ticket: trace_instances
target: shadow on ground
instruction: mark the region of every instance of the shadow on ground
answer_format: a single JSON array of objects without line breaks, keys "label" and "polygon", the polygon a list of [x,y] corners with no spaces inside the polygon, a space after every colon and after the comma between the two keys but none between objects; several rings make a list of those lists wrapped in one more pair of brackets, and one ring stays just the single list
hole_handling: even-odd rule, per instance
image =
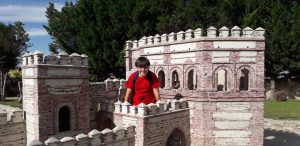
[{"label": "shadow on ground", "polygon": [[300,135],[298,135],[294,133],[282,131],[273,130],[269,129],[265,129],[264,132],[264,146],[300,146]]}]

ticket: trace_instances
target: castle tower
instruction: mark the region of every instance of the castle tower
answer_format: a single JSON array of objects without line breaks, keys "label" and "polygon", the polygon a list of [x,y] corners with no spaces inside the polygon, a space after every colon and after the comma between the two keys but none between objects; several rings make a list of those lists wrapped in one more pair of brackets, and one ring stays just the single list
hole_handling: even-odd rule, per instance
[{"label": "castle tower", "polygon": [[190,142],[191,146],[233,145],[263,146],[263,140],[264,80],[264,54],[265,46],[264,29],[260,28],[254,29],[247,27],[242,30],[236,26],[230,30],[226,27],[223,27],[218,30],[213,27],[207,28],[207,36],[202,36],[202,29],[190,30],[167,34],[159,35],[155,35],[154,39],[151,37],[144,37],[139,40],[131,41],[126,41],[126,77],[136,70],[134,64],[136,60],[139,56],[145,56],[150,60],[151,64],[150,70],[156,73],[161,82],[160,92],[163,101],[167,101],[173,99],[183,99],[188,101],[190,121]]},{"label": "castle tower", "polygon": [[23,104],[24,116],[26,120],[27,143],[35,140],[44,141],[51,136],[61,133],[75,132],[89,132],[90,128],[89,121],[89,97],[88,93],[89,89],[87,56],[74,53],[71,56],[64,52],[61,53],[56,56],[51,55],[45,56],[40,52],[37,51],[30,54],[25,54],[23,57],[23,68],[22,72],[23,80]]}]

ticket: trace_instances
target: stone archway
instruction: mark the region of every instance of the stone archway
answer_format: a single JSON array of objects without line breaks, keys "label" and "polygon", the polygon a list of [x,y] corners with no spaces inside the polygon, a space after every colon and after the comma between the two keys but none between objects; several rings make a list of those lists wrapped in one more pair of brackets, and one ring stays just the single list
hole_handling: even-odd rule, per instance
[{"label": "stone archway", "polygon": [[67,106],[63,106],[59,111],[59,132],[68,131],[70,130],[70,111],[68,107]]},{"label": "stone archway", "polygon": [[183,132],[177,128],[175,128],[171,133],[168,138],[166,144],[166,146],[187,146],[186,143],[186,141],[185,136]]}]

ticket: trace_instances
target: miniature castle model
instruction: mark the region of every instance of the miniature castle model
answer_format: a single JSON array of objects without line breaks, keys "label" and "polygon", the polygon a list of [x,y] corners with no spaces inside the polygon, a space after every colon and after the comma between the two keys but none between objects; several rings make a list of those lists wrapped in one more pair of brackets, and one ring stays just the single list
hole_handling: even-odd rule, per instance
[{"label": "miniature castle model", "polygon": [[219,146],[227,145],[263,146],[264,70],[264,54],[265,46],[264,29],[258,28],[254,30],[248,27],[242,30],[236,26],[230,30],[224,26],[218,30],[213,27],[207,28],[207,36],[203,36],[201,29],[182,31],[174,33],[144,37],[138,41],[126,41],[126,78],[136,70],[134,63],[139,56],[145,56],[150,60],[151,64],[150,70],[156,74],[161,82],[160,92],[162,100],[154,104],[132,106],[126,102],[122,102],[125,94],[125,80],[111,79],[98,83],[89,83],[87,56],[74,53],[70,55],[63,52],[55,56],[44,56],[39,52],[23,55],[23,76],[24,116],[26,120],[26,131],[27,145],[61,145],[126,146]]}]

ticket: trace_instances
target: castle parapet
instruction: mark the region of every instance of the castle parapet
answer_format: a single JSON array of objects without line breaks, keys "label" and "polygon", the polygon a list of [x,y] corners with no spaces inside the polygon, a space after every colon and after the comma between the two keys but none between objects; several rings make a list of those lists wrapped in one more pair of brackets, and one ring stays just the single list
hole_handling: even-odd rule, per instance
[{"label": "castle parapet", "polygon": [[118,78],[111,79],[109,78],[104,81],[104,82],[106,86],[106,90],[108,91],[117,90],[125,90],[126,88],[125,86],[126,80],[122,79],[116,79]]},{"label": "castle parapet", "polygon": [[126,42],[126,50],[138,48],[142,47],[146,47],[155,45],[160,45],[168,43],[173,44],[171,43],[182,42],[196,41],[200,39],[220,39],[218,38],[225,39],[238,38],[245,39],[249,38],[254,39],[264,39],[265,29],[259,27],[254,30],[252,28],[248,27],[244,28],[241,32],[241,30],[238,26],[234,26],[231,30],[231,32],[229,32],[229,28],[228,28],[224,26],[222,27],[218,30],[214,27],[212,26],[207,29],[207,36],[202,35],[202,29],[198,28],[194,30],[189,29],[185,31],[180,31],[176,33],[172,32],[169,34],[163,34],[161,35],[157,34],[153,37],[154,36],[148,36],[150,37],[145,36],[143,37],[139,40],[130,41],[130,40]]},{"label": "castle parapet", "polygon": [[1,113],[0,111],[0,125],[5,125],[11,123],[17,123],[24,122],[23,115],[23,111],[21,109],[17,108],[16,108],[14,109],[13,109],[10,111],[5,112]]},{"label": "castle parapet", "polygon": [[84,54],[80,55],[76,53],[74,53],[70,55],[63,51],[57,55],[48,55],[44,56],[42,52],[38,51],[34,51],[36,52],[26,53],[23,56],[23,66],[34,65],[42,64],[55,65],[70,65],[75,66],[88,67],[88,56],[87,56]]},{"label": "castle parapet", "polygon": [[167,104],[166,103],[161,101],[157,101],[156,103],[151,103],[147,105],[146,105],[143,103],[142,103],[137,106],[133,106],[129,103],[125,101],[123,103],[119,101],[115,103],[115,108],[114,113],[118,114],[122,114],[133,115],[142,117],[144,116],[148,116],[160,114],[188,108],[187,103],[187,101],[181,100],[177,100],[175,99],[173,100]]},{"label": "castle parapet", "polygon": [[30,143],[29,146],[46,146],[44,145],[51,146],[80,146],[87,145],[94,146],[115,145],[129,146],[134,145],[128,141],[130,141],[134,142],[135,126],[131,125],[127,125],[125,127],[121,126],[118,126],[113,129],[105,129],[101,132],[95,129],[88,133],[88,135],[84,134],[80,134],[74,137],[65,137],[59,140],[54,137],[51,137],[48,139],[43,143],[39,141],[35,140]]}]

